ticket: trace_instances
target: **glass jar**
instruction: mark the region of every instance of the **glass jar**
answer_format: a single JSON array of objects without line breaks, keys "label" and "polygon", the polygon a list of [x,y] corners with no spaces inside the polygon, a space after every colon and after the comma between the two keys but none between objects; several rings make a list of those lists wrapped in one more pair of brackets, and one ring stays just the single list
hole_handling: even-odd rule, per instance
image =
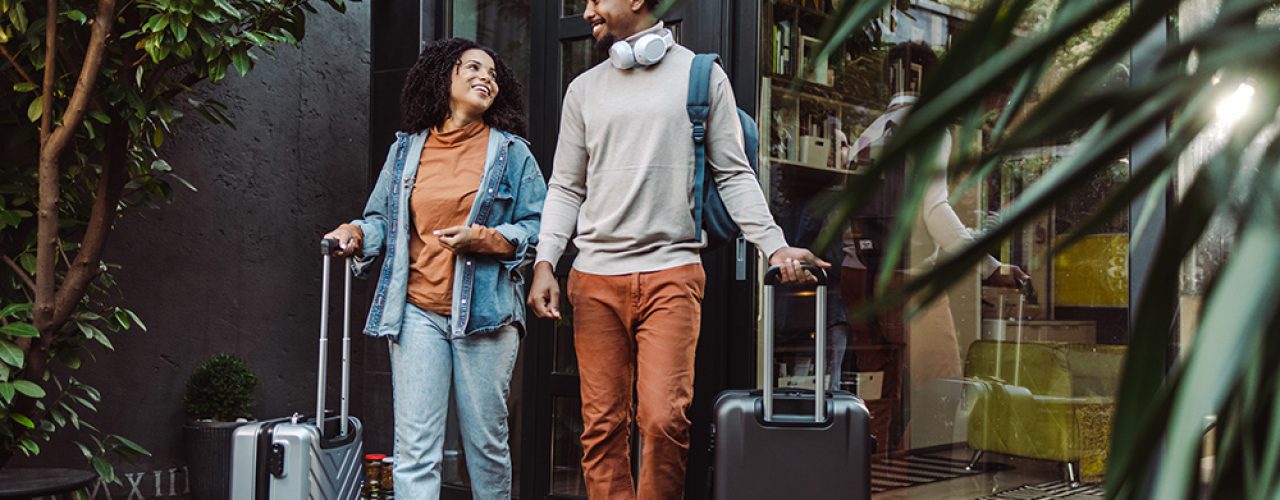
[{"label": "glass jar", "polygon": [[394,461],[394,457],[383,457],[381,461],[380,491],[384,493],[383,499],[390,499],[394,497],[394,488],[393,479]]}]

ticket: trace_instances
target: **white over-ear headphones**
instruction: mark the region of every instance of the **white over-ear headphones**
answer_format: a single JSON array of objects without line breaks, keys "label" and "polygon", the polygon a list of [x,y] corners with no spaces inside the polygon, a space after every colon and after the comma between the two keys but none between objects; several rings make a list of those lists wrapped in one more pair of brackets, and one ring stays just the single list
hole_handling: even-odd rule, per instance
[{"label": "white over-ear headphones", "polygon": [[614,67],[625,70],[638,66],[651,66],[661,61],[669,49],[674,45],[673,33],[668,29],[664,28],[655,33],[651,33],[638,37],[633,43],[624,40],[615,42],[609,49],[610,60]]}]

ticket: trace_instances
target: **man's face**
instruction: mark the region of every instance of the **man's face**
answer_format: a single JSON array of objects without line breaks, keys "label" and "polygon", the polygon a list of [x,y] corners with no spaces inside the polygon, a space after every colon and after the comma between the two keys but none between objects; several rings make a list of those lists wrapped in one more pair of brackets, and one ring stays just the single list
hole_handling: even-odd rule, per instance
[{"label": "man's face", "polygon": [[592,26],[592,36],[596,41],[596,47],[606,49],[618,40],[624,39],[638,32],[648,17],[644,0],[588,0],[582,17]]}]

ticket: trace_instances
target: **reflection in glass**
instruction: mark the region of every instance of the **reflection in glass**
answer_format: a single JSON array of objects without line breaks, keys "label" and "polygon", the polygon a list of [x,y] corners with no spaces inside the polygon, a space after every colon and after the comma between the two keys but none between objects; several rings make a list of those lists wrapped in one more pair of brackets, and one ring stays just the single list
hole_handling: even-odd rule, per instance
[{"label": "reflection in glass", "polygon": [[580,401],[575,398],[556,397],[553,401],[551,475],[551,494],[586,498],[586,492],[582,477],[581,463],[583,451],[579,440],[583,430],[580,409]]},{"label": "reflection in glass", "polygon": [[607,53],[594,50],[595,40],[589,37],[571,40],[561,41],[562,60],[561,73],[561,95],[566,91],[569,84],[574,78],[607,58]]},{"label": "reflection in glass", "polygon": [[[1068,144],[1044,144],[1004,157],[984,181],[970,185],[956,173],[954,157],[989,147],[989,135],[1009,90],[993,89],[980,130],[964,130],[956,123],[937,145],[919,145],[919,165],[895,165],[880,179],[878,191],[840,228],[842,234],[828,248],[812,248],[830,213],[829,204],[848,185],[873,181],[862,174],[906,120],[932,60],[945,54],[954,35],[972,19],[982,0],[943,0],[941,4],[893,6],[866,31],[855,33],[822,59],[815,49],[829,14],[805,1],[763,2],[759,116],[763,179],[771,208],[789,243],[809,247],[833,265],[826,318],[828,367],[817,384],[860,394],[872,414],[872,428],[881,454],[926,454],[965,462],[975,450],[994,452],[982,460],[1003,463],[1014,457],[1038,460],[1032,465],[1018,464],[1023,480],[1041,473],[1043,482],[1056,479],[1062,462],[1088,481],[1097,481],[1105,471],[1114,393],[1128,337],[1128,217],[1108,221],[1078,244],[1049,258],[1059,237],[1075,228],[1129,173],[1128,159],[1120,156],[1072,199],[1063,199],[1007,240],[979,267],[930,304],[913,301],[861,320],[850,313],[878,296],[877,277],[886,274],[890,291],[926,271],[1000,221],[1001,213],[1040,179],[1051,165],[1070,151]],[[775,312],[775,379],[767,384],[814,388],[814,294],[779,289]],[[1029,106],[1049,94],[1068,72],[1084,61],[1127,13],[1123,8],[1057,56]],[[1024,15],[1025,34],[1043,28],[1055,2],[1038,2]],[[896,255],[888,246],[898,215],[909,213],[910,236]],[[1128,67],[1116,66],[1104,85],[1128,85]],[[903,207],[903,196],[916,189],[925,193],[921,206]],[[1008,265],[1017,265],[1028,277],[1020,276]],[[1012,127],[1030,117],[1015,116]]]},{"label": "reflection in glass", "polygon": [[587,0],[563,0],[562,17],[580,17],[585,11]]},{"label": "reflection in glass", "polygon": [[528,83],[530,80],[530,57],[531,33],[529,22],[531,11],[530,3],[525,0],[498,0],[494,1],[462,0],[454,0],[453,4],[451,24],[453,36],[471,39],[494,50],[512,69],[517,80],[526,86],[523,104],[527,114],[529,107]]},{"label": "reflection in glass", "polygon": [[568,294],[562,291],[568,290],[567,276],[557,276],[561,291],[560,302],[561,319],[556,321],[553,360],[554,373],[569,375],[577,375],[577,360],[573,337],[573,309],[568,299]]}]

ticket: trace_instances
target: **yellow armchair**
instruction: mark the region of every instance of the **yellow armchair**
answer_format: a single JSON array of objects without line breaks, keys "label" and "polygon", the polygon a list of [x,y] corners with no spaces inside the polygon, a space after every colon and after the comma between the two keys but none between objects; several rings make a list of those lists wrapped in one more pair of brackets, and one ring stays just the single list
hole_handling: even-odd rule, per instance
[{"label": "yellow armchair", "polygon": [[1110,440],[1111,423],[1125,350],[1124,346],[1038,342],[978,341],[970,346],[965,364],[965,375],[972,383],[968,388],[973,405],[968,421],[968,444],[975,451],[971,466],[976,464],[985,451],[1064,463],[1068,480],[1074,483],[1099,480],[1104,475]]}]

